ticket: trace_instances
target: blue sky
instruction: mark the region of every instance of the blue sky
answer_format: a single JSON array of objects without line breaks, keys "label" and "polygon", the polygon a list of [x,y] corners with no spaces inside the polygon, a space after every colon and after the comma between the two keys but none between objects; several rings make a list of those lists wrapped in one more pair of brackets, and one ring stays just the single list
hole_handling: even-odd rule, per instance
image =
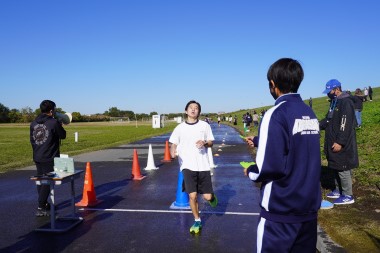
[{"label": "blue sky", "polygon": [[274,104],[269,92],[266,76],[269,66],[279,58],[290,57],[299,60],[304,68],[305,76],[298,93],[304,98],[323,96],[324,85],[330,79],[335,78],[341,81],[343,88],[352,90],[367,86],[378,87],[380,78],[380,1],[370,0],[357,1],[351,0],[292,1],[204,0],[150,0],[64,0],[59,1],[1,0],[0,5],[0,103],[11,109],[31,108],[36,110],[43,99],[51,99],[65,111],[85,114],[102,113],[113,107],[138,113],[149,113],[153,111],[160,113],[183,112],[185,104],[193,98],[201,103],[203,112],[228,112]]}]

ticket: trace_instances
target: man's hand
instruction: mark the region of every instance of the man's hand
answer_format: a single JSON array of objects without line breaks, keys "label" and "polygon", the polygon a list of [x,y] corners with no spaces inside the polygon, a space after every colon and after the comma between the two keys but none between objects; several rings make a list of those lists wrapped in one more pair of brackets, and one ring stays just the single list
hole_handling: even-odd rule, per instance
[{"label": "man's hand", "polygon": [[247,176],[248,176],[248,169],[250,166],[255,164],[255,162],[246,162],[242,161],[241,163],[240,161],[240,165],[244,168],[244,175]]},{"label": "man's hand", "polygon": [[254,143],[253,142],[254,136],[249,136],[245,138],[245,140],[249,146],[254,147]]},{"label": "man's hand", "polygon": [[339,143],[334,143],[332,146],[332,151],[335,153],[340,152],[342,148],[342,145],[338,144]]},{"label": "man's hand", "polygon": [[175,144],[171,144],[170,149],[170,154],[172,159],[175,159],[178,155],[177,149],[177,145]]},{"label": "man's hand", "polygon": [[196,143],[196,147],[199,149],[206,146],[207,145],[207,141],[202,140],[198,140]]}]

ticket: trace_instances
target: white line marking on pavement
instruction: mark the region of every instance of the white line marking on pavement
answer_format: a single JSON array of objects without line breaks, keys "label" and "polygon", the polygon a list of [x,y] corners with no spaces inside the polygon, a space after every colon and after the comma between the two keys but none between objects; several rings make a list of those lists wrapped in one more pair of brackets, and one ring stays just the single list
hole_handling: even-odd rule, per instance
[{"label": "white line marking on pavement", "polygon": [[[191,213],[191,211],[189,210],[154,210],[134,209],[108,209],[88,208],[80,208],[77,210],[82,211],[95,211],[114,212],[138,212],[157,213]],[[254,213],[234,212],[227,212],[207,211],[200,211],[200,213],[211,214],[216,214],[235,215],[258,216],[260,214],[258,213]]]}]

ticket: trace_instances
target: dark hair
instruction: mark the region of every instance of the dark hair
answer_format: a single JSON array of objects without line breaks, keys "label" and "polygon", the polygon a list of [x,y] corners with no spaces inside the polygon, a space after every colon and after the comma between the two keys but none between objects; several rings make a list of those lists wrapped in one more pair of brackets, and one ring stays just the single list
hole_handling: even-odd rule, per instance
[{"label": "dark hair", "polygon": [[198,105],[199,110],[199,114],[198,117],[200,115],[201,111],[201,106],[197,101],[193,100],[192,100],[188,102],[185,107],[185,110],[186,112],[190,104],[194,104],[194,103]]},{"label": "dark hair", "polygon": [[267,74],[267,78],[269,82],[272,80],[280,91],[285,94],[291,92],[296,93],[303,79],[304,75],[303,69],[298,61],[290,58],[283,58],[278,60],[270,66]]},{"label": "dark hair", "polygon": [[50,111],[55,109],[56,105],[53,101],[49,100],[45,100],[41,102],[40,107],[41,113],[49,113]]}]

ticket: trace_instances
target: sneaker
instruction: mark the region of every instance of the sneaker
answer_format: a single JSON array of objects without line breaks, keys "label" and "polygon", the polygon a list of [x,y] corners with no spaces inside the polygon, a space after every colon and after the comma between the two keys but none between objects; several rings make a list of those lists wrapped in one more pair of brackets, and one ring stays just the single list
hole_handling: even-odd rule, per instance
[{"label": "sneaker", "polygon": [[197,234],[199,233],[202,228],[201,222],[199,221],[195,221],[195,222],[190,229],[190,233]]},{"label": "sneaker", "polygon": [[334,190],[332,191],[326,195],[328,198],[332,198],[336,199],[340,197],[341,196],[339,191],[338,190]]},{"label": "sneaker", "polygon": [[213,194],[213,196],[212,200],[209,201],[210,206],[214,208],[217,206],[218,202],[218,200],[215,194]]},{"label": "sneaker", "polygon": [[339,198],[334,201],[334,204],[339,205],[347,204],[351,204],[354,203],[354,199],[353,196],[347,195],[341,195]]},{"label": "sneaker", "polygon": [[320,209],[332,209],[334,206],[334,204],[326,200],[322,200],[321,204]]},{"label": "sneaker", "polygon": [[47,208],[38,208],[35,214],[37,217],[50,216],[50,214],[48,210],[45,209]]}]

